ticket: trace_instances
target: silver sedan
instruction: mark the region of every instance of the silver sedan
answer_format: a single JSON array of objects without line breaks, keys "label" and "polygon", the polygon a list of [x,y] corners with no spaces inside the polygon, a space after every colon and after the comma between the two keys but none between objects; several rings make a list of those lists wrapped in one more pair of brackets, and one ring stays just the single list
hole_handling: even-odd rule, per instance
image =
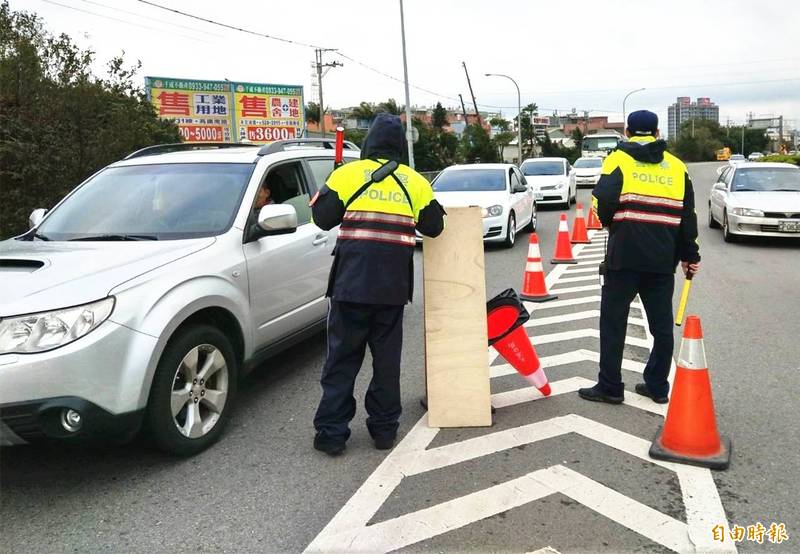
[{"label": "silver sedan", "polygon": [[709,228],[722,228],[724,240],[729,243],[744,235],[778,237],[800,237],[800,167],[785,163],[769,163],[745,162],[736,165],[720,167],[718,180],[712,187],[709,200]]}]

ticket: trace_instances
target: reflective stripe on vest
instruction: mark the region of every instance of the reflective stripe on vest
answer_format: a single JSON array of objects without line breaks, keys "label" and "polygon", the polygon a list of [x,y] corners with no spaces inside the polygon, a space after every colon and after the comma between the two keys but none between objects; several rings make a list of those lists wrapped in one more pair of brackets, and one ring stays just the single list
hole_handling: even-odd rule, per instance
[{"label": "reflective stripe on vest", "polygon": [[338,237],[339,240],[362,240],[398,244],[413,247],[416,242],[414,230],[415,226],[413,217],[397,214],[390,214],[381,212],[359,211],[349,211],[344,214]]}]

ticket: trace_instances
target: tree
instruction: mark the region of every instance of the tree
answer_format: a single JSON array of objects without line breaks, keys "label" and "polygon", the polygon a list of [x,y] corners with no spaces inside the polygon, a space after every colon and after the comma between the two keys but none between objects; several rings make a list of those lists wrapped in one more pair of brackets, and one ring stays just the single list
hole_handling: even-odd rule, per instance
[{"label": "tree", "polygon": [[499,132],[494,135],[492,139],[498,147],[500,160],[503,160],[504,149],[516,138],[516,134],[511,129],[511,125],[509,121],[499,117],[495,117],[490,120],[490,124],[492,128],[496,128]]},{"label": "tree", "polygon": [[133,82],[139,63],[126,68],[122,56],[109,61],[107,78],[96,78],[92,73],[93,53],[76,46],[67,35],[54,36],[46,31],[40,18],[32,13],[12,12],[6,0],[0,4],[0,180],[2,184],[3,216],[0,220],[0,236],[9,236],[25,231],[28,214],[36,207],[51,207],[76,185],[97,170],[139,148],[155,144],[181,141],[176,125],[158,118],[143,90]]},{"label": "tree", "polygon": [[521,132],[523,144],[527,150],[527,154],[523,151],[523,156],[529,156],[532,151],[535,138],[534,128],[532,122],[532,118],[535,113],[538,113],[538,107],[536,103],[530,103],[522,108],[522,111],[520,119]]},{"label": "tree", "polygon": [[396,115],[401,115],[404,110],[404,106],[398,106],[395,99],[391,98],[387,100],[389,101],[379,103],[376,110],[375,109],[376,113],[384,112],[389,114]]},{"label": "tree", "polygon": [[476,124],[471,124],[466,127],[462,137],[459,152],[461,159],[468,163],[493,163],[499,161],[496,145],[484,128],[480,125]]},{"label": "tree", "polygon": [[376,112],[374,104],[366,102],[361,102],[359,106],[353,108],[351,114],[355,119],[362,120],[370,121],[375,117]]},{"label": "tree", "polygon": [[450,125],[447,118],[447,110],[442,106],[441,102],[437,102],[432,114],[432,126],[437,129],[441,130],[445,127]]},{"label": "tree", "polygon": [[314,102],[309,102],[306,106],[305,111],[306,122],[310,123],[319,124],[320,120],[320,113],[319,104]]}]

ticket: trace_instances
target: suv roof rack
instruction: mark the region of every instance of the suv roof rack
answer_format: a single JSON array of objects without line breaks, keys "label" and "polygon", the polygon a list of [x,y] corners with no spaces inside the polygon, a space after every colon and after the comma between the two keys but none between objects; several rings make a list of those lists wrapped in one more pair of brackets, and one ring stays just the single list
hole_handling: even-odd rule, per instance
[{"label": "suv roof rack", "polygon": [[[310,147],[326,149],[335,149],[335,139],[321,138],[297,138],[293,139],[280,140],[263,146],[258,150],[258,155],[262,156],[274,153],[285,151],[287,146],[297,146],[302,147],[306,146]],[[358,151],[360,150],[356,144],[350,141],[344,141],[344,148],[350,150]]]},{"label": "suv roof rack", "polygon": [[206,142],[202,143],[172,143],[155,145],[146,147],[133,152],[124,158],[126,160],[146,156],[175,152],[208,149],[219,149],[239,147],[254,147],[259,145],[244,143],[233,143]]}]

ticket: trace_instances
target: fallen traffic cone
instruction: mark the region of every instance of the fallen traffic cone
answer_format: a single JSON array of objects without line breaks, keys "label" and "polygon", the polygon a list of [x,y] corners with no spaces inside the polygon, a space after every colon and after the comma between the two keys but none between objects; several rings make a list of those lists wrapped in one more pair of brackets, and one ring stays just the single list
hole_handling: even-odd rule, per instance
[{"label": "fallen traffic cone", "polygon": [[546,286],[537,234],[533,231],[530,235],[526,266],[523,281],[523,288],[520,296],[523,300],[535,302],[544,302],[550,300],[557,299],[556,295],[549,294]]},{"label": "fallen traffic cone", "polygon": [[552,392],[548,381],[535,350],[525,330],[524,324],[529,318],[529,314],[520,301],[513,289],[508,289],[487,303],[487,321],[489,345],[494,347],[501,356],[525,379],[533,385],[545,396],[549,396]]},{"label": "fallen traffic cone", "polygon": [[705,354],[700,319],[696,316],[688,316],[685,323],[685,328],[677,364],[677,369],[672,393],[664,426],[656,435],[649,452],[651,458],[706,467],[713,469],[725,469],[730,465],[731,443],[728,438],[720,437],[717,428],[715,412]]},{"label": "fallen traffic cone", "polygon": [[579,203],[576,207],[576,212],[573,227],[573,232],[571,242],[573,244],[586,244],[591,243],[588,237],[586,224],[584,218],[583,205]]},{"label": "fallen traffic cone", "polygon": [[560,217],[556,246],[554,257],[550,262],[554,264],[577,264],[572,252],[569,234],[569,231],[566,214],[562,213]]},{"label": "fallen traffic cone", "polygon": [[586,226],[588,230],[598,230],[602,229],[602,225],[593,208],[588,209],[587,222]]}]

